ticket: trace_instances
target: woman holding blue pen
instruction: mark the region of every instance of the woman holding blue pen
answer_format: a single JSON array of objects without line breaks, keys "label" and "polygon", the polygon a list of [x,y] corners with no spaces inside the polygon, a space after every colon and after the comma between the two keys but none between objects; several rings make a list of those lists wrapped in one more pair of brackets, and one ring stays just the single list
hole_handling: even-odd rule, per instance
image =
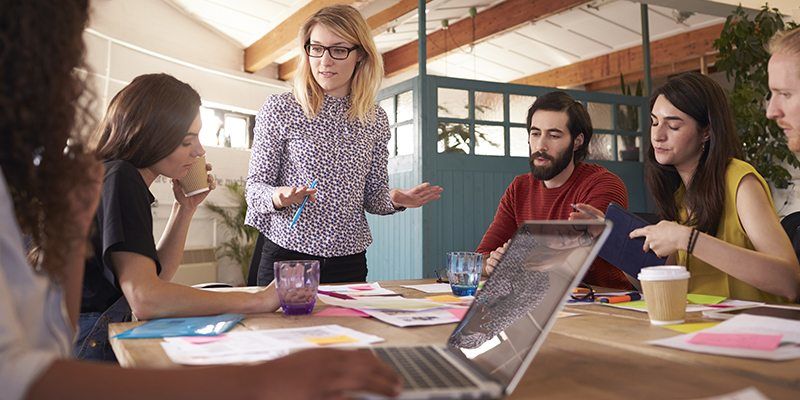
[{"label": "woman holding blue pen", "polygon": [[273,263],[280,260],[303,259],[320,259],[321,282],[365,281],[367,276],[366,249],[372,240],[364,212],[382,215],[391,214],[409,207],[419,207],[440,197],[441,188],[424,183],[408,190],[389,189],[387,165],[389,132],[387,115],[375,102],[383,71],[381,55],[377,50],[366,22],[357,10],[348,6],[337,5],[321,9],[303,24],[298,37],[302,55],[295,78],[293,92],[269,97],[256,118],[255,136],[247,183],[248,210],[246,223],[257,228],[263,236],[263,246],[254,250],[261,255],[257,283],[266,286],[273,278]]}]

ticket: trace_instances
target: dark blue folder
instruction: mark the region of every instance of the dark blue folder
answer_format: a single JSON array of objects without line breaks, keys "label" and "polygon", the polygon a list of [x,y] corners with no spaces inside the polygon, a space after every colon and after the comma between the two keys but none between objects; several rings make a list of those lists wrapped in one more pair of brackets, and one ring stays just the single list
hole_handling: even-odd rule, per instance
[{"label": "dark blue folder", "polygon": [[633,214],[616,204],[611,203],[606,212],[606,219],[612,221],[613,227],[609,237],[599,252],[599,256],[631,277],[636,279],[641,268],[665,264],[667,258],[660,258],[652,251],[643,252],[644,237],[633,239],[629,238],[630,231],[649,225],[647,221]]}]

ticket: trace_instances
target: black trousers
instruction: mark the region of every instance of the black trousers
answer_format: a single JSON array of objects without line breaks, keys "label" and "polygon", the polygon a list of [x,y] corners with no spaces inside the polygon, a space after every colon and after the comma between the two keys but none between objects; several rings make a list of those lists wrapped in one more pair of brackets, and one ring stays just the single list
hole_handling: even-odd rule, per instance
[{"label": "black trousers", "polygon": [[[257,243],[255,253],[260,253],[260,259],[258,263],[256,285],[263,286],[269,284],[274,278],[274,262],[289,260],[319,260],[320,266],[320,283],[361,282],[365,282],[367,276],[366,251],[351,255],[336,257],[319,257],[283,248],[264,237],[260,251]],[[252,275],[254,263],[251,263],[251,270],[249,275]]]}]

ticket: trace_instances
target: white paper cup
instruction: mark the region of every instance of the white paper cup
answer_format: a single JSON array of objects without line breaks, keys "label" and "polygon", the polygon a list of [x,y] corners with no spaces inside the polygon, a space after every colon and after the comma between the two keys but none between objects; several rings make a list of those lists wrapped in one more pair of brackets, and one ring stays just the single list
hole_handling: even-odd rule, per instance
[{"label": "white paper cup", "polygon": [[684,266],[669,265],[643,268],[637,276],[641,283],[651,324],[656,325],[682,324],[685,320],[686,299],[690,274]]},{"label": "white paper cup", "polygon": [[189,197],[210,190],[208,180],[208,173],[206,169],[206,162],[205,155],[197,158],[191,167],[186,176],[180,179],[179,182],[186,197]]}]

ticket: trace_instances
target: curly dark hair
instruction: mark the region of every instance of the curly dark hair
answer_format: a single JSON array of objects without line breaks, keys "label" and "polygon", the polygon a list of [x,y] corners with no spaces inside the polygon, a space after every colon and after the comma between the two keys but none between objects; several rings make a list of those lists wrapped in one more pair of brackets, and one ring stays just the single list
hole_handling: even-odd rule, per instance
[{"label": "curly dark hair", "polygon": [[48,262],[41,264],[53,278],[59,278],[58,266],[65,264],[66,238],[77,238],[76,227],[67,222],[68,195],[75,184],[85,178],[85,172],[94,159],[83,147],[93,126],[93,119],[89,111],[95,97],[85,89],[88,70],[82,65],[85,51],[82,34],[88,19],[88,0],[3,0],[3,9],[0,13],[0,125],[0,165],[6,180],[19,225],[33,246],[47,256]]}]

